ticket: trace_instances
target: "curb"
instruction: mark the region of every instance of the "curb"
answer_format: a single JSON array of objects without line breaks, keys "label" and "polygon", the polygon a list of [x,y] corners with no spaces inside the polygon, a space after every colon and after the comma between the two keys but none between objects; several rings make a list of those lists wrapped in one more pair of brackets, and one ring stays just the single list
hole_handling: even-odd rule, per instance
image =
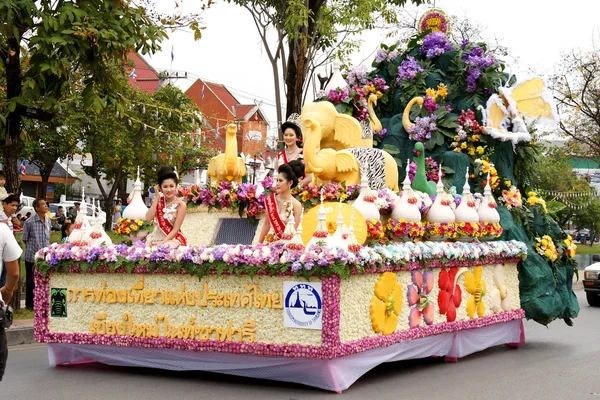
[{"label": "curb", "polygon": [[33,326],[13,326],[5,331],[7,339],[8,346],[13,346],[25,344],[30,344],[35,342],[34,337],[34,331]]}]

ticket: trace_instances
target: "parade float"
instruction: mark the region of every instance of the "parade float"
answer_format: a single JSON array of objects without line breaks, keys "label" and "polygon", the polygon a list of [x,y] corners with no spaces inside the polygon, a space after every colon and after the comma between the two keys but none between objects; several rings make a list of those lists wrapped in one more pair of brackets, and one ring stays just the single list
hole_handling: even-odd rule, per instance
[{"label": "parade float", "polygon": [[[579,310],[572,289],[574,245],[547,213],[547,204],[536,193],[527,191],[526,169],[531,167],[528,118],[552,117],[541,79],[526,80],[518,84],[503,71],[504,66],[476,43],[451,44],[443,33],[447,27],[443,13],[434,10],[430,28],[414,38],[405,49],[382,46],[370,71],[352,69],[345,78],[346,86],[331,88],[319,101],[305,105],[300,116],[305,144],[305,165],[316,181],[293,192],[306,210],[297,229],[289,222],[279,242],[256,244],[265,215],[265,201],[273,186],[268,176],[258,184],[241,183],[245,170],[232,148],[211,162],[211,186],[182,189],[180,194],[189,202],[183,229],[188,236],[188,247],[147,247],[135,234],[131,243],[91,246],[79,231],[68,244],[53,244],[37,253],[35,301],[35,338],[48,344],[51,366],[95,361],[111,365],[152,367],[176,370],[201,370],[300,383],[340,392],[380,363],[434,356],[451,361],[496,345],[518,346],[524,343],[523,318],[546,324],[559,317],[569,323]],[[128,235],[141,228],[146,206],[133,200],[126,211]],[[78,222],[83,230],[93,232],[84,221]],[[228,135],[235,138],[235,125],[229,126]]]}]

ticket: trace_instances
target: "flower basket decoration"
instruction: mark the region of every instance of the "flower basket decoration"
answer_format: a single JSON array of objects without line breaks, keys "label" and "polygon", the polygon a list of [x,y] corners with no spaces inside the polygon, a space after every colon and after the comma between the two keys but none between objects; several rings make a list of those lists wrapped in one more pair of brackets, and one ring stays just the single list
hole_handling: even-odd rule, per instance
[{"label": "flower basket decoration", "polygon": [[484,231],[484,227],[482,223],[476,222],[455,222],[456,233],[456,237],[459,239],[466,240],[479,238],[483,235]]},{"label": "flower basket decoration", "polygon": [[131,240],[142,239],[146,237],[154,228],[154,224],[152,222],[148,222],[138,219],[119,218],[116,223],[114,228],[114,232],[120,235],[129,237]]},{"label": "flower basket decoration", "polygon": [[422,238],[425,233],[425,227],[421,221],[409,221],[402,219],[398,220],[391,218],[393,219],[389,219],[386,227],[387,229],[388,237],[392,240],[409,241]]},{"label": "flower basket decoration", "polygon": [[452,239],[455,239],[457,234],[456,229],[456,224],[453,222],[444,222],[440,223],[432,222],[427,222],[425,226],[425,236],[429,239],[435,241],[440,241]]}]

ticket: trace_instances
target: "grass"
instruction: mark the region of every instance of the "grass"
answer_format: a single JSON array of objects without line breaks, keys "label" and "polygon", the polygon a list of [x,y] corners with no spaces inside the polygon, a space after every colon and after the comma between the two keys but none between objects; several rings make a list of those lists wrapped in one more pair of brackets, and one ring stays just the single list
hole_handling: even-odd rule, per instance
[{"label": "grass", "polygon": [[577,244],[577,254],[600,254],[600,244],[595,244],[591,246],[582,244]]},{"label": "grass", "polygon": [[24,308],[22,308],[15,311],[13,317],[14,320],[29,320],[34,318],[33,310],[31,310]]}]

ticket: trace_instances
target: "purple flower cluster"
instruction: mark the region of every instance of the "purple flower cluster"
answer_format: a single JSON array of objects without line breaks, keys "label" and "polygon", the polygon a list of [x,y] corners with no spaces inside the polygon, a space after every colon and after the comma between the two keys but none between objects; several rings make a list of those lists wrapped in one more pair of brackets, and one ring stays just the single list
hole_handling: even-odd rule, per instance
[{"label": "purple flower cluster", "polygon": [[470,51],[463,56],[463,59],[468,66],[466,73],[467,92],[472,93],[476,91],[478,81],[482,74],[481,71],[498,64],[497,60],[493,56],[485,55],[483,47],[478,46],[474,46]]},{"label": "purple flower cluster", "polygon": [[389,86],[384,78],[376,77],[375,77],[372,82],[372,84],[375,88],[377,90],[383,92],[387,91],[389,88]]},{"label": "purple flower cluster", "polygon": [[347,83],[351,86],[365,85],[369,83],[369,80],[367,76],[367,69],[366,65],[359,65],[359,66],[349,70],[345,79]]},{"label": "purple flower cluster", "polygon": [[425,36],[423,40],[423,44],[420,49],[420,52],[428,58],[433,58],[442,54],[452,49],[452,45],[449,41],[445,34],[439,31],[435,31]]},{"label": "purple flower cluster", "polygon": [[384,128],[380,131],[373,131],[373,135],[379,137],[379,139],[381,139],[385,137],[387,133],[387,129],[385,128]]},{"label": "purple flower cluster", "polygon": [[[436,183],[438,182],[438,176],[439,164],[431,157],[426,157],[424,161],[425,161],[425,172],[427,181],[432,181]],[[409,178],[412,184],[417,170],[417,165],[414,161],[409,164]],[[442,172],[442,177],[444,177],[446,173]]]},{"label": "purple flower cluster", "polygon": [[377,63],[386,62],[384,61],[391,62],[397,58],[398,54],[399,54],[397,50],[390,51],[386,49],[381,48],[379,49],[378,49],[376,53],[375,60]]},{"label": "purple flower cluster", "polygon": [[350,98],[350,90],[346,87],[347,88],[337,89],[331,89],[329,92],[328,96],[328,100],[333,103],[341,103]]},{"label": "purple flower cluster", "polygon": [[430,114],[431,113],[432,113],[439,108],[439,106],[436,102],[431,96],[427,95],[426,95],[424,99],[424,103],[423,104]]},{"label": "purple flower cluster", "polygon": [[468,93],[472,93],[476,91],[478,81],[482,74],[480,70],[476,68],[470,67],[471,68],[467,68],[466,75],[467,91]]},{"label": "purple flower cluster", "polygon": [[401,85],[401,81],[406,80],[414,80],[418,72],[423,72],[424,70],[415,59],[413,56],[409,56],[404,60],[402,61],[398,68],[397,82]]},{"label": "purple flower cluster", "polygon": [[485,56],[483,47],[475,46],[468,53],[463,56],[463,60],[468,64],[474,67],[481,69],[485,69],[489,67],[497,64],[497,60],[493,57],[489,55]]},{"label": "purple flower cluster", "polygon": [[428,117],[417,117],[415,120],[415,124],[408,129],[408,135],[411,141],[415,141],[422,142],[431,138],[431,133],[437,130],[437,115],[432,115]]}]

